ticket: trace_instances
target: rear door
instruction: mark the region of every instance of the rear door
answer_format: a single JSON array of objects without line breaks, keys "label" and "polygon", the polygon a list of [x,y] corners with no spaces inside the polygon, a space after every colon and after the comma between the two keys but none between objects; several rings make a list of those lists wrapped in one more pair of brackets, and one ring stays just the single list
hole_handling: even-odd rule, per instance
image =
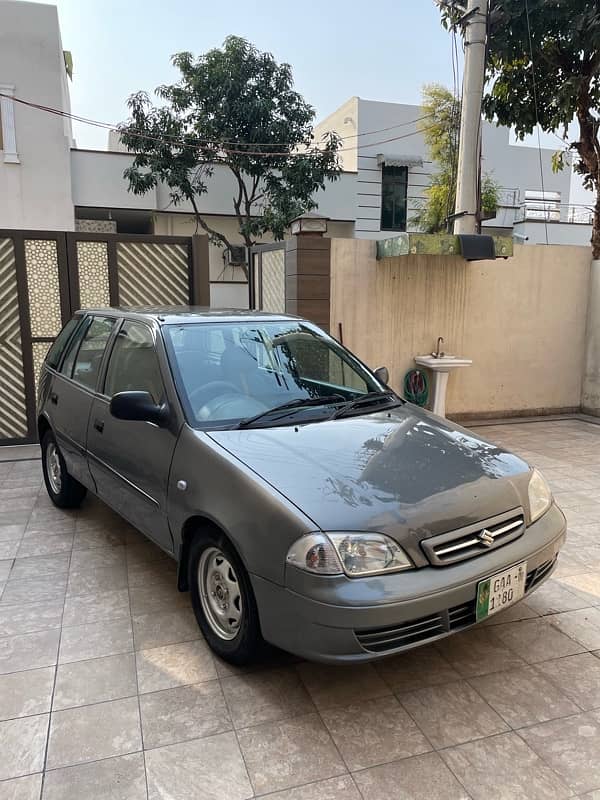
[{"label": "rear door", "polygon": [[117,333],[107,366],[103,393],[94,400],[88,426],[88,450],[90,469],[97,486],[99,495],[131,522],[168,551],[173,550],[167,517],[167,492],[169,472],[179,428],[175,415],[170,426],[160,427],[150,422],[118,420],[109,412],[110,398],[120,391],[148,391],[158,405],[169,399],[157,351],[156,333],[151,326],[139,321],[126,320]]},{"label": "rear door", "polygon": [[53,372],[45,407],[47,415],[70,474],[86,486],[92,486],[86,455],[86,440],[88,420],[106,346],[112,332],[115,320],[110,318],[89,316],[85,318],[68,345],[62,364],[58,372]]}]

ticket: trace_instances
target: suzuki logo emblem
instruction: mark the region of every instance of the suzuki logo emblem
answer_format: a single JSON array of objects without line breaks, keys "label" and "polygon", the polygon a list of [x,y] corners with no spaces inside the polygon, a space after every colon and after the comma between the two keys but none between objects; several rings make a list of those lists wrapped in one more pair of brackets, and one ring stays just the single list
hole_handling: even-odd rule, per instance
[{"label": "suzuki logo emblem", "polygon": [[485,545],[487,547],[491,547],[494,543],[494,538],[492,534],[486,529],[484,529],[478,534],[478,538],[481,544]]}]

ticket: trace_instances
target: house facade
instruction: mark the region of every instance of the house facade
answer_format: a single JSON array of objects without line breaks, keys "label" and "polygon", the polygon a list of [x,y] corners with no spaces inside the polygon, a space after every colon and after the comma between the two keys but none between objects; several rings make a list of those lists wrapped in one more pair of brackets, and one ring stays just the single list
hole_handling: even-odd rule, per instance
[{"label": "house facade", "polygon": [[[197,230],[190,205],[172,206],[167,187],[160,185],[142,197],[130,193],[122,174],[132,159],[112,134],[104,151],[77,149],[68,119],[13,101],[11,97],[70,112],[68,77],[55,6],[0,0],[0,95],[1,140],[0,148],[0,228],[94,231],[188,236]],[[385,238],[415,228],[412,219],[434,170],[416,121],[423,115],[419,106],[366,100],[354,96],[317,125],[315,131],[317,140],[326,131],[335,130],[341,138],[342,175],[315,196],[318,213],[328,218],[328,235],[334,237]],[[485,222],[485,228],[535,242],[548,240],[567,244],[589,242],[588,218],[575,219],[570,208],[570,169],[555,175],[551,169],[552,150],[542,150],[543,182],[537,150],[509,143],[509,130],[482,122],[483,171],[492,173],[501,186],[501,200],[496,219]],[[216,164],[205,195],[199,199],[199,209],[215,228],[241,244],[233,211],[234,183],[226,167]],[[211,302],[217,306],[248,306],[248,288],[242,267],[230,265],[219,247],[210,245]]]}]

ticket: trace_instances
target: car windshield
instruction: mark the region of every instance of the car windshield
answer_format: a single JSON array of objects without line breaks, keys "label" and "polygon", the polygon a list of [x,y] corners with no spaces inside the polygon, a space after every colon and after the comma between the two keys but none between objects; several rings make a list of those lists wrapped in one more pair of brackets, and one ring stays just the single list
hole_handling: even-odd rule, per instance
[{"label": "car windshield", "polygon": [[[386,388],[346,350],[333,339],[305,323],[294,320],[272,321],[198,323],[164,326],[165,338],[177,384],[190,424],[203,428],[236,426],[260,415],[260,425],[288,424],[299,419],[324,419],[331,415],[334,405],[350,401],[372,392],[382,393]],[[275,412],[276,408],[288,403],[292,406]]]}]

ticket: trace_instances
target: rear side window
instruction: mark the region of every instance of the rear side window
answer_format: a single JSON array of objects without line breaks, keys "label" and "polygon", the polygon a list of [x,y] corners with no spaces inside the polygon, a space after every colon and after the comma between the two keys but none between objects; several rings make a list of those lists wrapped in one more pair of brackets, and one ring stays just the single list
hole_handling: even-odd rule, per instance
[{"label": "rear side window", "polygon": [[83,318],[78,316],[69,320],[58,335],[48,351],[46,358],[46,364],[52,368],[56,368],[60,362],[63,353],[73,333],[81,322]]},{"label": "rear side window", "polygon": [[91,389],[96,387],[105,348],[114,326],[115,320],[108,318],[94,318],[81,342],[73,368],[72,379]]},{"label": "rear side window", "polygon": [[81,341],[86,332],[89,327],[91,321],[91,317],[86,317],[73,336],[66,348],[66,352],[60,371],[61,373],[70,378],[72,374],[74,362],[78,352]]}]

